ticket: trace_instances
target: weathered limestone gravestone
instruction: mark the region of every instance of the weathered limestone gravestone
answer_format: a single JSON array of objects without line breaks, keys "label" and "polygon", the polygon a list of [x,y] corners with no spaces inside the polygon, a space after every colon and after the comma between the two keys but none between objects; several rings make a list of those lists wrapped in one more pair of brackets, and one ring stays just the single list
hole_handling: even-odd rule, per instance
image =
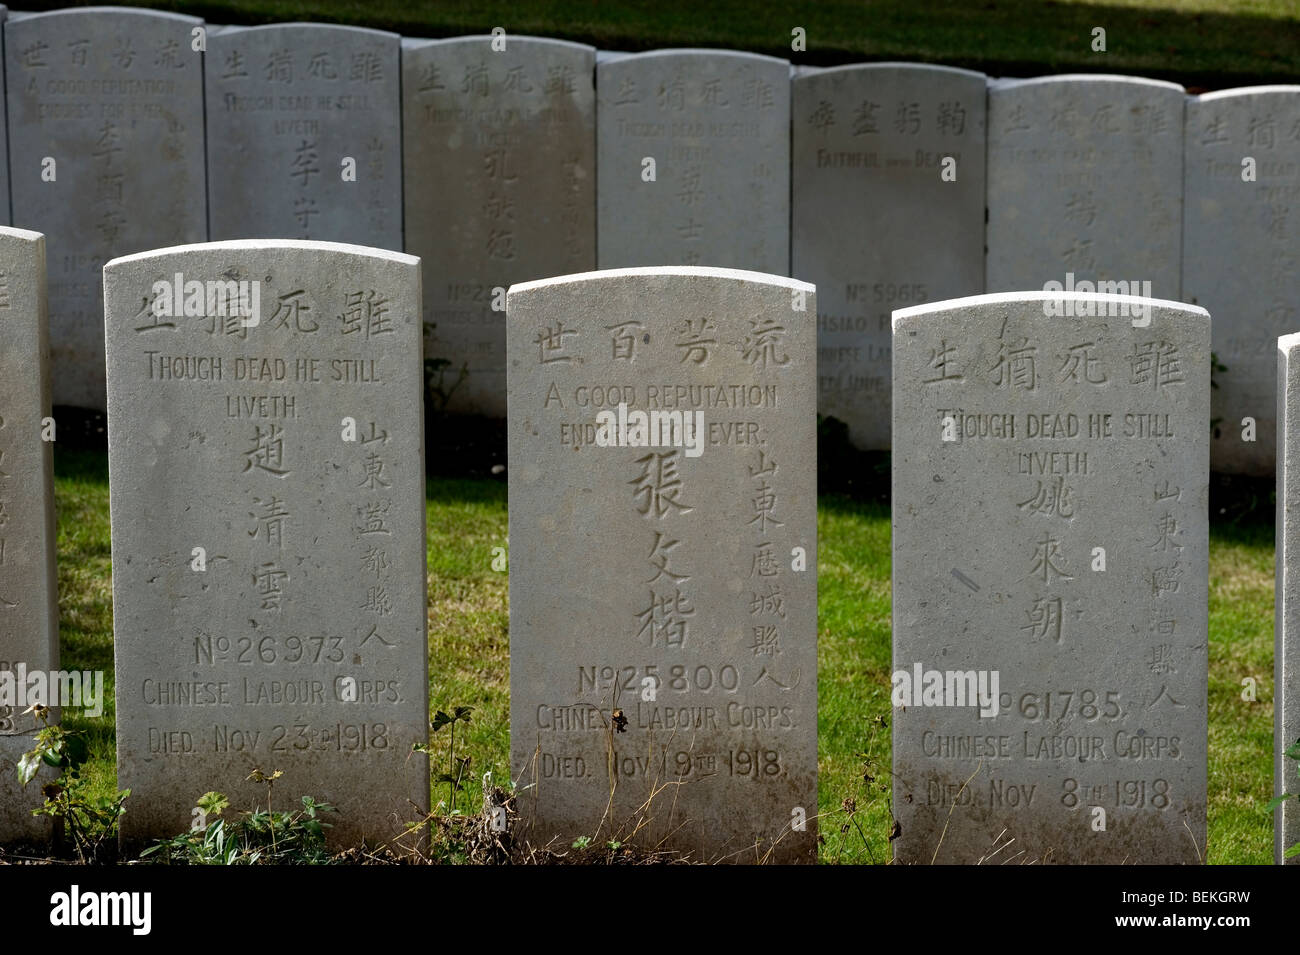
[{"label": "weathered limestone gravestone", "polygon": [[908,863],[1196,863],[1203,857],[1206,833],[1209,315],[1193,305],[1131,297],[1031,292],[989,295],[904,309],[894,312],[893,585],[894,811],[901,826],[894,857]]},{"label": "weathered limestone gravestone", "polygon": [[[1278,428],[1277,467],[1274,708],[1275,712],[1275,771],[1276,795],[1300,792],[1296,761],[1285,757],[1286,749],[1300,740],[1300,612],[1300,594],[1295,567],[1300,566],[1300,392],[1300,333],[1278,337],[1277,371],[1277,416]],[[1291,798],[1275,811],[1275,861],[1279,864],[1300,864],[1300,856],[1285,859],[1286,850],[1300,842],[1300,804]]]},{"label": "weathered limestone gravestone", "polygon": [[818,411],[847,422],[851,441],[864,449],[890,448],[890,314],[896,307],[984,292],[985,76],[981,73],[935,66],[884,63],[800,71],[793,81],[792,166],[792,273],[818,288]]},{"label": "weathered limestone gravestone", "polygon": [[[1293,213],[1300,201],[1300,86],[1274,86],[1228,90],[1188,98],[1186,125],[1183,296],[1214,314],[1214,352],[1226,370],[1216,371],[1211,416],[1219,421],[1210,445],[1213,470],[1264,476],[1274,473],[1276,445],[1276,345],[1278,337],[1300,329],[1300,222]],[[1245,418],[1253,418],[1253,440],[1245,440],[1250,428]]]},{"label": "weathered limestone gravestone", "polygon": [[390,838],[429,803],[428,761],[410,752],[428,733],[419,260],[399,253],[330,243],[263,240],[224,242],[155,251],[115,260],[105,267],[119,785],[134,794],[121,834],[126,845],[188,829],[192,805],[206,790],[221,790],[245,808],[266,791],[245,778],[253,769],[285,771],[275,793],[322,798],[342,811],[331,841]]},{"label": "weathered limestone gravestone", "polygon": [[601,60],[597,63],[598,263],[602,269],[641,266],[684,265],[746,269],[787,275],[789,268],[790,65],[783,59],[719,50],[666,50]]},{"label": "weathered limestone gravestone", "polygon": [[17,760],[33,747],[34,730],[40,725],[19,701],[17,687],[31,673],[56,671],[59,659],[51,443],[41,440],[42,419],[50,413],[45,287],[45,244],[41,234],[3,227],[0,231],[0,685],[9,684],[0,700],[0,844],[49,839],[49,817],[33,817],[30,811],[43,803],[40,778],[21,788],[17,775]]},{"label": "weathered limestone gravestone", "polygon": [[1042,288],[1051,281],[1071,291],[1071,281],[1127,283],[1079,290],[1178,298],[1180,282],[1184,89],[1176,84],[1128,76],[1065,75],[1023,80],[998,80],[989,85],[986,289],[991,292]]},{"label": "weathered limestone gravestone", "polygon": [[437,41],[402,40],[406,250],[437,266],[425,284],[426,356],[448,362],[440,374],[449,409],[504,418],[506,408],[505,289],[518,282],[590,270],[595,267],[595,49],[585,45],[532,37],[507,37],[504,51],[491,49],[492,37],[476,36]]},{"label": "weathered limestone gravestone", "polygon": [[508,299],[511,592],[511,768],[521,787],[519,821],[531,842],[628,839],[641,822],[637,843],[687,851],[699,860],[809,862],[816,859],[817,733],[814,290],[802,282],[746,272],[678,267],[599,272],[516,285]]},{"label": "weathered limestone gravestone", "polygon": [[257,238],[295,238],[345,242],[398,250],[402,248],[401,118],[398,34],[373,30],[311,23],[288,23],[249,28],[225,27],[210,32],[206,62],[207,139],[212,239]]},{"label": "weathered limestone gravestone", "polygon": [[106,261],[120,254],[207,239],[201,58],[192,48],[192,31],[202,26],[201,19],[153,11],[100,7],[35,14],[13,14],[4,26],[11,188],[14,224],[40,229],[47,237],[53,402],[101,410],[105,407],[104,354],[101,270]]}]

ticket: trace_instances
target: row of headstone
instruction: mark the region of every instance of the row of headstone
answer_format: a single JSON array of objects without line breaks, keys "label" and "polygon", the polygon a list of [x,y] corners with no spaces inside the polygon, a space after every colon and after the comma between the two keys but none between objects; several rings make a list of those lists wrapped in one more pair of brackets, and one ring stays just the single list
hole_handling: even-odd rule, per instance
[{"label": "row of headstone", "polygon": [[[1202,862],[1206,825],[1209,315],[1199,307],[1135,297],[1025,291],[896,309],[891,320],[895,428],[893,554],[895,858],[908,862]],[[250,805],[262,795],[255,771],[285,773],[281,791],[310,792],[342,809],[335,844],[390,839],[429,804],[428,761],[410,746],[427,740],[428,697],[420,402],[420,260],[400,253],[312,241],[257,240],[168,248],[112,260],[105,268],[119,786],[133,790],[121,837],[129,849],[188,828],[195,799],[217,788]],[[535,842],[629,835],[706,860],[814,862],[818,843],[814,287],[771,274],[679,267],[615,270],[515,285],[508,298],[511,494],[511,766],[521,795],[515,824]],[[15,366],[0,378],[0,680],[58,665],[51,495],[41,235],[6,228],[0,238],[0,357]],[[1280,468],[1277,643],[1278,750],[1299,733],[1289,679],[1291,490]],[[42,838],[12,770],[31,733],[12,705],[0,712],[0,841]],[[1281,340],[1279,416],[1294,419],[1295,342]],[[1297,839],[1290,806],[1278,820],[1279,848]]]},{"label": "row of headstone", "polygon": [[[472,37],[427,42],[367,29],[300,23],[204,29],[203,20],[152,11],[99,8],[11,16],[4,35],[14,222],[50,235],[54,400],[97,409],[105,403],[98,268],[112,256],[210,238],[308,238],[406,250],[430,264],[423,311],[425,355],[437,362],[435,388],[448,411],[505,416],[504,289],[519,282],[595,268],[685,264],[791,274],[822,289],[818,334],[818,408],[846,422],[854,445],[872,450],[890,447],[889,314],[893,309],[967,294],[1081,284],[1209,304],[1223,316],[1214,350],[1227,369],[1216,374],[1214,469],[1269,474],[1274,462],[1270,341],[1292,329],[1297,276],[1287,221],[1300,167],[1288,154],[1300,140],[1300,87],[1258,87],[1188,98],[1178,85],[1129,77],[1079,75],[990,82],[984,74],[927,65],[887,63],[793,70],[786,60],[712,49],[598,55],[590,46],[532,37]],[[1263,263],[1270,281],[1246,281],[1246,266]]]}]

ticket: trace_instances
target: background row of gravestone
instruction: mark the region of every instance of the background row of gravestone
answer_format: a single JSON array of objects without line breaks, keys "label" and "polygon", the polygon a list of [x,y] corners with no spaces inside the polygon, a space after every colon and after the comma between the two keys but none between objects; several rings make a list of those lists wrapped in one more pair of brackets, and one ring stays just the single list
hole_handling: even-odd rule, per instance
[{"label": "background row of gravestone", "polygon": [[[1033,291],[942,301],[893,311],[892,602],[894,847],[899,861],[1203,862],[1207,803],[1210,315],[1178,302]],[[104,267],[118,784],[133,792],[121,839],[129,849],[186,827],[197,794],[218,788],[245,803],[253,769],[285,771],[284,788],[324,798],[342,810],[335,843],[390,838],[429,806],[429,762],[410,747],[429,738],[419,262],[405,253],[316,241],[238,240],[155,250],[113,260]],[[538,841],[595,832],[691,851],[702,859],[810,861],[817,859],[817,563],[814,287],[793,279],[742,271],[677,267],[610,270],[515,284],[508,297],[511,776],[520,785],[516,826]],[[5,227],[0,239],[0,669],[52,670],[58,655],[48,402],[44,237]],[[630,409],[699,413],[703,448],[587,439],[596,412],[584,398],[609,381]],[[0,830],[39,831],[37,788],[17,790],[12,763],[32,742],[18,703],[0,714]],[[1297,736],[1288,667],[1286,550],[1279,564],[1277,740]],[[262,306],[255,324],[223,311],[205,283],[257,283]],[[1278,817],[1278,847],[1296,839],[1293,805]],[[1143,315],[1112,314],[1117,304],[1143,304]]]},{"label": "background row of gravestone", "polygon": [[[1158,297],[1201,303],[1216,314],[1217,381],[1212,462],[1217,471],[1270,474],[1274,462],[1273,340],[1295,329],[1299,282],[1293,210],[1300,195],[1300,87],[1256,87],[1189,97],[1175,84],[1130,77],[1074,76],[992,81],[980,73],[912,63],[794,69],[786,60],[727,51],[666,51],[626,56],[550,39],[507,37],[498,51],[487,36],[423,42],[365,29],[308,24],[208,30],[205,59],[192,50],[197,18],[112,8],[10,16],[4,30],[12,223],[49,235],[55,404],[104,407],[99,267],[115,255],[206,239],[282,237],[343,241],[410,252],[424,259],[425,355],[448,362],[441,382],[450,410],[503,417],[505,409],[503,290],[515,282],[600,268],[693,263],[793,275],[820,288],[818,411],[843,419],[856,446],[889,448],[889,311],[919,302],[1075,280],[1132,283]],[[1240,418],[1256,421],[1254,441],[1243,441]],[[1246,157],[1254,161],[1254,181],[1242,181]]]}]

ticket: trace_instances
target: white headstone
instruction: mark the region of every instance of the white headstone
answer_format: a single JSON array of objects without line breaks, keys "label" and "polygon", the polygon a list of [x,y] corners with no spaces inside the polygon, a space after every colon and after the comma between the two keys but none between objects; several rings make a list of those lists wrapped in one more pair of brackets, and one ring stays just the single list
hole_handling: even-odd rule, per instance
[{"label": "white headstone", "polygon": [[595,157],[594,48],[585,45],[532,37],[508,36],[504,50],[492,50],[493,36],[434,41],[403,40],[403,132],[406,251],[435,266],[425,286],[426,357],[449,363],[437,372],[448,395],[447,409],[504,418],[506,409],[505,290],[514,283],[595,268]]},{"label": "white headstone", "polygon": [[41,724],[27,710],[27,676],[57,670],[59,659],[51,443],[42,439],[43,418],[50,414],[45,285],[45,242],[41,234],[0,227],[0,684],[13,694],[9,703],[0,702],[0,845],[24,842],[44,842],[50,836],[50,817],[33,817],[30,811],[43,803],[40,777],[20,788],[16,762],[34,747],[34,734]]},{"label": "white headstone", "polygon": [[340,809],[331,843],[389,839],[428,807],[428,760],[410,749],[428,736],[424,493],[419,260],[405,254],[330,243],[251,239],[160,250],[114,260],[105,267],[118,780],[133,796],[120,830],[125,847],[188,830],[195,801],[207,790],[221,791],[240,809],[266,799],[265,787],[245,779],[253,769],[286,773],[274,792],[321,799]]},{"label": "white headstone", "polygon": [[1286,756],[1287,749],[1300,742],[1300,632],[1300,584],[1297,579],[1300,566],[1300,333],[1279,337],[1276,374],[1278,439],[1276,490],[1275,649],[1274,695],[1275,729],[1275,795],[1292,794],[1277,810],[1274,820],[1276,864],[1300,864],[1300,856],[1285,857],[1287,850],[1300,843],[1300,801],[1293,797],[1300,792],[1300,761]]},{"label": "white headstone", "polygon": [[[1053,281],[1065,289],[1178,298],[1180,285],[1184,89],[1176,84],[1128,76],[1062,75],[1025,80],[998,80],[989,86],[986,287],[989,292],[1043,289]],[[1118,286],[1091,287],[1079,283],[1126,283]]]},{"label": "white headstone", "polygon": [[514,286],[508,296],[512,771],[519,785],[519,820],[531,844],[620,841],[690,853],[696,861],[816,861],[817,731],[814,289],[776,276],[718,269],[654,268],[589,273]]},{"label": "white headstone", "polygon": [[1203,309],[1174,302],[1127,297],[1029,292],[988,295],[898,310],[894,314],[893,562],[893,811],[902,831],[894,843],[896,861],[907,863],[1195,863],[1204,860],[1207,796],[1209,317]]},{"label": "white headstone", "polygon": [[929,65],[881,63],[799,71],[793,82],[792,165],[792,274],[818,288],[818,412],[847,422],[852,443],[865,449],[887,450],[890,446],[891,312],[894,308],[984,292],[985,76],[981,73]]},{"label": "white headstone", "polygon": [[723,50],[665,50],[608,59],[597,63],[597,145],[598,265],[603,269],[643,266],[683,265],[733,268],[787,275],[789,268],[790,67],[787,60]]},{"label": "white headstone", "polygon": [[293,238],[336,241],[397,250],[402,249],[401,134],[399,36],[383,31],[312,23],[288,23],[249,28],[226,27],[210,31],[206,61],[207,138],[212,239]]},{"label": "white headstone", "polygon": [[1276,463],[1276,339],[1300,329],[1300,86],[1275,86],[1225,90],[1188,99],[1186,124],[1183,297],[1209,309],[1214,316],[1214,353],[1223,370],[1215,369],[1212,408],[1215,429],[1211,444],[1211,467],[1216,471],[1257,475],[1273,475]]},{"label": "white headstone", "polygon": [[200,19],[168,13],[112,7],[95,7],[36,14],[12,14],[4,27],[13,223],[45,233],[48,253],[51,366],[54,403],[103,410],[105,403],[103,320],[101,268],[109,258],[145,249],[207,239],[201,54],[192,49],[193,31],[204,24]]}]

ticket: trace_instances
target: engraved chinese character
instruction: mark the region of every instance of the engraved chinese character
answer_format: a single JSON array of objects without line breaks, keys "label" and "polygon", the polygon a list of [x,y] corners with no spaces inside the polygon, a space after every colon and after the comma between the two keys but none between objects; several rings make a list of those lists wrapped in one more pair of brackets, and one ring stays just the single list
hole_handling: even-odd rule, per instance
[{"label": "engraved chinese character", "polygon": [[958,350],[956,346],[948,346],[945,340],[941,340],[940,347],[936,349],[931,349],[927,369],[939,372],[936,377],[923,379],[922,383],[936,383],[947,380],[962,380],[963,376],[955,370],[955,364],[951,372],[949,367]]},{"label": "engraved chinese character", "polygon": [[548,325],[543,329],[539,329],[533,343],[539,346],[539,363],[568,362],[573,360],[572,356],[563,353],[565,347],[564,336],[579,334],[576,330],[564,329],[562,322],[557,321],[554,328]]},{"label": "engraved chinese character", "polygon": [[765,625],[751,627],[753,642],[750,647],[754,656],[766,656],[770,658],[781,652],[779,644],[778,631],[777,626]]},{"label": "engraved chinese character", "polygon": [[372,51],[361,51],[353,54],[351,60],[350,80],[369,83],[380,82],[384,79],[382,61],[379,55]]},{"label": "engraved chinese character", "polygon": [[270,424],[264,431],[261,425],[255,425],[254,446],[244,453],[246,459],[241,473],[257,468],[282,479],[292,472],[283,468],[283,431],[278,425]]},{"label": "engraved chinese character", "polygon": [[635,615],[641,626],[637,634],[638,640],[649,631],[651,648],[656,646],[659,638],[663,638],[665,646],[683,646],[688,634],[689,619],[697,612],[690,604],[689,599],[678,590],[674,590],[672,595],[658,594],[651,588],[648,607]]},{"label": "engraved chinese character", "polygon": [[824,135],[829,128],[835,124],[834,107],[829,101],[821,100],[807,119],[809,124]]},{"label": "engraved chinese character", "polygon": [[315,54],[310,58],[307,70],[308,75],[317,78],[331,80],[336,79],[338,75],[335,69],[329,52],[320,52]]},{"label": "engraved chinese character", "polygon": [[248,74],[244,67],[244,56],[239,50],[231,49],[225,54],[224,66],[221,79],[246,78]]},{"label": "engraved chinese character", "polygon": [[1174,539],[1180,529],[1176,519],[1167,511],[1157,522],[1157,540],[1150,545],[1150,549],[1166,552],[1172,549],[1181,551],[1182,545]]},{"label": "engraved chinese character", "polygon": [[773,577],[779,575],[780,563],[776,557],[770,542],[763,542],[756,546],[751,563],[750,577]]},{"label": "engraved chinese character", "polygon": [[880,104],[869,100],[864,100],[855,111],[851,129],[852,136],[871,135],[879,133],[878,120],[875,113],[880,109]]},{"label": "engraved chinese character", "polygon": [[320,174],[320,169],[316,164],[318,157],[316,151],[316,143],[303,139],[296,149],[291,166],[290,178],[300,178],[300,186],[304,188],[308,186],[312,174]]},{"label": "engraved chinese character", "polygon": [[919,132],[921,124],[921,111],[919,102],[912,102],[900,101],[895,109],[894,127],[899,134],[909,134],[914,135]]},{"label": "engraved chinese character", "polygon": [[393,611],[390,597],[382,584],[368,587],[365,601],[361,609],[379,616],[391,615]]},{"label": "engraved chinese character", "polygon": [[260,498],[254,498],[256,508],[248,514],[255,522],[253,529],[248,532],[250,537],[261,540],[270,545],[283,548],[283,533],[289,511],[284,501],[272,495],[267,501]]},{"label": "engraved chinese character", "polygon": [[1156,674],[1164,674],[1176,672],[1173,662],[1171,644],[1164,643],[1151,647],[1147,660],[1149,671]]},{"label": "engraved chinese character", "polygon": [[574,74],[571,67],[564,65],[559,66],[551,66],[547,68],[547,76],[543,90],[546,95],[573,95],[576,91]]},{"label": "engraved chinese character", "polygon": [[1253,117],[1249,119],[1247,132],[1248,138],[1248,145],[1252,147],[1273,148],[1274,144],[1275,126],[1274,120],[1269,117]]},{"label": "engraved chinese character", "polygon": [[118,64],[122,69],[129,69],[133,64],[135,57],[135,53],[130,39],[125,37],[118,37],[114,48],[110,55]]},{"label": "engraved chinese character", "polygon": [[995,375],[995,384],[999,387],[1028,391],[1035,389],[1037,381],[1036,366],[1037,346],[1030,345],[1027,337],[1022,337],[1019,343],[1009,347],[1005,338],[999,338],[997,358],[991,370]]},{"label": "engraved chinese character", "polygon": [[1097,209],[1091,192],[1072,194],[1066,203],[1065,214],[1066,219],[1083,227],[1090,227],[1095,223]]},{"label": "engraved chinese character", "polygon": [[751,500],[755,515],[746,523],[750,525],[757,524],[761,533],[766,533],[769,524],[783,527],[783,522],[774,517],[774,508],[777,498],[772,487],[764,479],[760,484]]},{"label": "engraved chinese character", "polygon": [[719,107],[726,107],[730,104],[723,94],[723,90],[721,80],[715,78],[706,80],[701,84],[700,93],[700,104]]},{"label": "engraved chinese character", "polygon": [[293,214],[304,231],[310,230],[311,217],[320,214],[316,206],[316,201],[309,197],[297,197],[295,201]]},{"label": "engraved chinese character", "polygon": [[1045,485],[1041,479],[1037,479],[1037,488],[1034,494],[1025,501],[1017,503],[1017,507],[1031,512],[1070,519],[1074,514],[1071,489],[1064,483],[1064,478],[1059,476],[1052,482]]},{"label": "engraved chinese character", "polygon": [[377,454],[371,451],[365,458],[364,467],[365,473],[362,481],[358,486],[373,490],[391,487],[391,483],[384,478],[384,460]]},{"label": "engraved chinese character", "polygon": [[359,333],[363,339],[368,340],[378,335],[393,333],[387,298],[379,294],[375,289],[353,291],[346,294],[344,311],[339,315],[343,335]]},{"label": "engraved chinese character", "polygon": [[373,573],[377,579],[381,576],[383,571],[387,570],[390,565],[386,551],[371,545],[366,548],[361,558],[361,566],[365,570]]},{"label": "engraved chinese character", "polygon": [[19,54],[23,67],[28,69],[48,67],[48,63],[44,58],[44,54],[49,48],[49,44],[39,40],[21,49]]},{"label": "engraved chinese character", "polygon": [[623,77],[620,82],[615,102],[615,106],[634,105],[640,103],[640,93],[634,80],[629,77]]},{"label": "engraved chinese character", "polygon": [[766,369],[769,365],[784,366],[789,362],[788,354],[782,353],[778,358],[778,348],[787,329],[768,318],[748,319],[750,330],[739,346],[742,359],[754,366]]},{"label": "engraved chinese character", "polygon": [[760,592],[751,591],[749,606],[751,615],[773,615],[784,619],[785,615],[782,590],[775,584],[769,583],[764,591]]},{"label": "engraved chinese character", "polygon": [[294,331],[306,333],[316,332],[319,327],[316,323],[306,324],[305,314],[313,309],[305,301],[305,289],[298,289],[278,297],[275,310],[268,321],[268,329],[289,328],[292,321]]},{"label": "engraved chinese character", "polygon": [[1214,145],[1230,143],[1230,138],[1227,133],[1228,124],[1222,117],[1216,115],[1207,122],[1203,130],[1202,145]]},{"label": "engraved chinese character", "polygon": [[675,585],[689,579],[689,575],[676,573],[669,568],[669,552],[680,544],[679,540],[668,538],[659,531],[655,531],[655,538],[649,560],[657,573],[645,583],[654,583],[661,577],[666,576],[670,578]]},{"label": "engraved chinese character", "polygon": [[641,473],[628,483],[634,486],[633,496],[638,512],[645,516],[652,516],[662,519],[671,507],[678,513],[687,513],[695,508],[681,502],[678,498],[683,487],[678,468],[679,450],[674,449],[663,452],[654,452],[637,459],[635,463],[641,467]]},{"label": "engraved chinese character", "polygon": [[1050,638],[1059,645],[1062,635],[1062,599],[1058,597],[1049,598],[1039,597],[1034,600],[1033,608],[1025,611],[1029,622],[1018,629],[1028,632],[1032,640]]},{"label": "engraved chinese character", "polygon": [[[1094,342],[1089,341],[1069,347],[1062,361],[1060,371],[1061,375],[1060,382],[1070,381],[1083,382],[1096,385],[1108,382],[1106,375],[1097,368],[1102,361],[1091,352],[1096,346]],[[1080,371],[1084,377],[1080,379]]]},{"label": "engraved chinese character", "polygon": [[702,174],[699,166],[689,166],[683,172],[677,196],[682,203],[687,206],[697,206],[704,200],[704,191],[701,186]]},{"label": "engraved chinese character", "polygon": [[441,79],[441,73],[437,65],[429,64],[422,68],[418,92],[422,93],[442,91],[446,88]]},{"label": "engraved chinese character", "polygon": [[644,324],[637,320],[629,320],[618,324],[605,326],[606,330],[614,333],[611,338],[613,360],[631,361],[634,357],[634,350],[636,339],[636,334],[644,330]]},{"label": "engraved chinese character", "polygon": [[1050,583],[1057,577],[1068,580],[1074,578],[1065,572],[1063,568],[1054,563],[1053,558],[1058,556],[1060,541],[1045,533],[1042,540],[1035,543],[1034,562],[1029,575],[1039,576],[1045,583]]},{"label": "engraved chinese character", "polygon": [[658,108],[680,111],[684,108],[685,94],[685,86],[683,78],[679,75],[660,85],[656,93],[656,97]]},{"label": "engraved chinese character", "polygon": [[770,108],[775,105],[774,96],[774,90],[771,84],[757,78],[752,78],[745,80],[742,89],[742,108]]},{"label": "engraved chinese character", "polygon": [[265,80],[269,82],[292,83],[293,79],[293,53],[287,49],[276,50],[272,51],[268,57],[264,70]]},{"label": "engraved chinese character", "polygon": [[[69,52],[72,65],[79,67],[85,67],[87,64],[87,56],[90,45],[90,40],[76,40],[68,42],[67,47]],[[40,43],[39,46],[44,47],[45,43]],[[23,65],[30,66],[35,64],[25,64]]]},{"label": "engraved chinese character", "polygon": [[1179,591],[1182,571],[1177,560],[1171,565],[1152,569],[1150,576],[1152,588],[1152,596],[1163,596],[1169,593],[1175,593]]},{"label": "engraved chinese character", "polygon": [[1171,385],[1184,383],[1177,346],[1167,341],[1154,341],[1134,345],[1134,352],[1130,357],[1132,385],[1150,383],[1155,390]]},{"label": "engraved chinese character", "polygon": [[266,562],[261,565],[254,578],[260,602],[260,609],[279,611],[284,590],[284,586],[289,580],[289,573],[279,568],[277,562]]},{"label": "engraved chinese character", "polygon": [[964,135],[966,112],[959,101],[948,101],[938,104],[937,126],[940,133],[944,135]]},{"label": "engraved chinese character", "polygon": [[675,330],[679,340],[674,343],[676,347],[683,350],[681,364],[689,360],[696,364],[703,364],[710,356],[710,348],[718,343],[713,337],[705,338],[706,334],[716,332],[716,327],[710,318],[684,319],[681,326]]},{"label": "engraved chinese character", "polygon": [[391,503],[388,499],[366,503],[356,508],[356,513],[361,519],[361,524],[355,528],[360,536],[375,534],[391,535],[391,531],[386,522],[386,516]]}]

